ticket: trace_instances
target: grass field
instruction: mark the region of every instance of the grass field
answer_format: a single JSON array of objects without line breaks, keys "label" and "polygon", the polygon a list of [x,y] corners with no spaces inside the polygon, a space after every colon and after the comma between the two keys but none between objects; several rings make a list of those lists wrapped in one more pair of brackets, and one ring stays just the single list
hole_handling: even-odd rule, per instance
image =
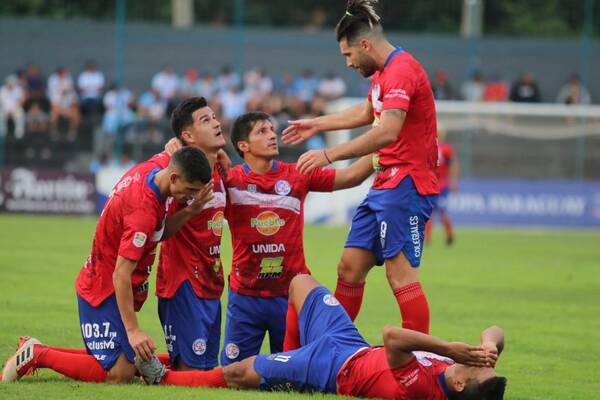
[{"label": "grass field", "polygon": [[[431,306],[431,334],[449,339],[476,342],[480,330],[491,324],[503,326],[506,336],[506,348],[497,369],[509,379],[507,399],[599,399],[600,392],[600,232],[511,230],[495,229],[459,229],[454,247],[444,247],[438,231],[433,244],[425,250],[421,277]],[[0,215],[0,359],[4,360],[12,354],[18,336],[28,334],[56,346],[82,347],[73,282],[89,251],[95,220],[77,218]],[[225,398],[240,399],[261,398],[278,399],[307,398],[299,394],[246,392],[133,385],[111,386],[70,381],[50,371],[42,370],[38,378],[28,377],[15,384],[0,384],[0,399],[30,399],[49,398],[72,399],[210,399]],[[374,269],[369,276],[363,307],[357,321],[358,328],[370,343],[379,343],[382,326],[400,323],[399,311],[381,269]],[[314,275],[331,289],[335,286],[336,266],[347,230],[343,228],[307,227],[305,234],[307,258]],[[141,327],[160,343],[159,350],[165,351],[156,310],[156,301],[152,296],[139,315]],[[229,238],[224,236],[224,266],[230,262]]]}]

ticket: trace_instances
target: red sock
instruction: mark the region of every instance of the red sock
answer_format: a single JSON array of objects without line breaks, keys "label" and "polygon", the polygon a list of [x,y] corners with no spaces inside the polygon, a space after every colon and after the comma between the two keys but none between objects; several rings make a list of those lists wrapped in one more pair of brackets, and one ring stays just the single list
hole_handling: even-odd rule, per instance
[{"label": "red sock", "polygon": [[168,353],[156,353],[156,355],[161,363],[167,367],[168,367],[171,365],[170,356]]},{"label": "red sock", "polygon": [[[81,354],[59,351],[52,348],[43,349],[37,361],[38,368],[49,368],[69,378],[87,382],[103,382],[106,380],[107,372],[96,359],[95,357],[87,354]],[[40,351],[40,345],[35,345],[35,351]]]},{"label": "red sock", "polygon": [[360,309],[364,292],[365,282],[358,284],[347,283],[340,278],[338,278],[334,296],[344,308],[353,322],[358,314]]},{"label": "red sock", "polygon": [[226,388],[227,384],[224,377],[223,368],[218,368],[208,371],[168,371],[161,381],[161,384],[166,385],[198,387]]},{"label": "red sock", "polygon": [[49,348],[53,350],[65,353],[76,354],[80,354],[84,355],[88,354],[86,349],[84,348],[75,349],[73,348],[65,348],[53,346],[46,346]]},{"label": "red sock", "polygon": [[408,329],[422,332],[428,334],[429,332],[429,308],[427,300],[423,292],[419,282],[414,282],[393,291],[399,305],[402,317],[402,327]]},{"label": "red sock", "polygon": [[300,347],[300,342],[298,322],[298,317],[297,312],[291,300],[288,303],[288,307],[286,317],[286,328],[283,346],[283,352],[291,351]]}]

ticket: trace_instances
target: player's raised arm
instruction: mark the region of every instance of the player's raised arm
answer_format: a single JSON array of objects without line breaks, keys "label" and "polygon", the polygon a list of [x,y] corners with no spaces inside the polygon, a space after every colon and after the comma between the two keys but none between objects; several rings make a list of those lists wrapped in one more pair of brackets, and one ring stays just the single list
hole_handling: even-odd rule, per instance
[{"label": "player's raised arm", "polygon": [[459,363],[470,366],[481,367],[491,366],[495,361],[495,357],[484,350],[483,346],[474,346],[460,342],[448,342],[423,333],[407,329],[396,327],[385,327],[383,333],[383,338],[389,365],[392,369],[400,367],[408,363],[413,357],[412,351],[425,351],[448,357]]},{"label": "player's raised arm", "polygon": [[213,191],[214,185],[212,180],[195,196],[194,196],[193,200],[189,205],[172,215],[166,218],[165,225],[165,229],[161,238],[161,240],[167,239],[175,234],[192,218],[202,212],[203,209],[206,204],[213,199],[214,195]]},{"label": "player's raised arm", "polygon": [[127,333],[128,339],[137,357],[146,360],[150,359],[156,347],[152,339],[143,332],[140,328],[135,313],[131,280],[131,276],[136,267],[137,263],[122,256],[118,256],[115,269],[113,273],[113,283],[119,312]]},{"label": "player's raised arm", "polygon": [[298,161],[298,170],[303,173],[307,173],[315,168],[324,166],[334,161],[349,159],[363,156],[374,152],[394,143],[398,137],[406,116],[406,112],[400,109],[391,109],[383,112],[379,123],[363,134],[348,142],[330,148],[325,151],[319,150],[311,150],[301,155]]},{"label": "player's raised arm", "polygon": [[[486,352],[490,354],[496,358],[502,353],[504,346],[504,335],[503,331],[500,327],[496,326],[492,326],[482,331],[480,337],[481,345]],[[495,366],[495,359],[494,362],[492,366]]]},{"label": "player's raised arm", "polygon": [[361,184],[365,179],[371,175],[374,171],[371,157],[369,154],[368,156],[364,156],[357,161],[353,163],[348,167],[336,169],[336,172],[333,190],[339,190],[357,186]]},{"label": "player's raised arm", "polygon": [[314,118],[289,121],[289,125],[282,133],[282,139],[285,144],[295,145],[300,143],[320,132],[344,129],[350,129],[366,125],[372,122],[374,117],[373,110],[371,102],[367,100],[363,103],[356,105],[337,113]]}]

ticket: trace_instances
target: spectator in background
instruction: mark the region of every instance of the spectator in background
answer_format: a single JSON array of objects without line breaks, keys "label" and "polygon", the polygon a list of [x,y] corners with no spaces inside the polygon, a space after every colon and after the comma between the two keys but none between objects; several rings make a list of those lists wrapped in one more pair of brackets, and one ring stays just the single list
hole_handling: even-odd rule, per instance
[{"label": "spectator in background", "polygon": [[171,67],[167,66],[160,72],[154,75],[152,79],[151,86],[153,92],[159,96],[161,100],[165,102],[168,105],[176,101],[176,97],[180,88],[180,80]]},{"label": "spectator in background", "polygon": [[215,80],[213,76],[210,72],[204,72],[201,76],[197,83],[195,90],[196,96],[203,97],[208,100],[212,99],[217,93],[217,86]]},{"label": "spectator in background", "polygon": [[241,85],[241,81],[240,76],[228,65],[224,65],[221,69],[219,74],[216,79],[216,85],[218,94],[233,90],[237,88]]},{"label": "spectator in background", "polygon": [[432,84],[432,88],[435,100],[451,100],[455,98],[453,90],[450,84],[448,79],[448,75],[446,71],[442,69],[435,70],[434,79]]},{"label": "spectator in background", "polygon": [[514,102],[533,103],[539,103],[541,100],[541,96],[539,88],[537,83],[532,73],[530,72],[526,72],[521,75],[518,81],[515,82],[512,87],[510,93],[510,100]]},{"label": "spectator in background", "polygon": [[46,134],[49,130],[49,115],[44,110],[39,102],[32,102],[26,114],[26,130],[28,134],[35,135]]},{"label": "spectator in background", "polygon": [[103,97],[103,103],[105,110],[102,122],[102,132],[113,139],[110,139],[111,143],[119,130],[126,125],[131,123],[136,119],[133,111],[135,99],[131,91],[125,88],[119,88],[113,83]]},{"label": "spectator in background", "polygon": [[50,120],[50,124],[53,136],[56,138],[58,135],[59,122],[62,117],[68,121],[68,141],[75,141],[80,120],[79,102],[74,88],[74,84],[71,75],[67,69],[63,67],[59,67],[54,74],[49,77],[47,87],[51,105]]},{"label": "spectator in background", "polygon": [[345,94],[347,89],[346,84],[335,72],[329,71],[320,82],[318,88],[318,94],[326,100],[329,101],[334,100],[340,98]]},{"label": "spectator in background", "polygon": [[82,112],[86,115],[98,115],[102,113],[102,95],[105,85],[105,78],[103,73],[97,69],[96,63],[92,60],[88,60],[83,71],[79,76],[77,82],[77,86],[79,90],[81,99],[81,106]]},{"label": "spectator in background", "polygon": [[461,96],[463,100],[476,102],[477,101],[482,101],[485,88],[485,83],[482,76],[480,72],[476,71],[472,75],[471,79],[465,82],[461,86]]},{"label": "spectator in background", "polygon": [[246,109],[248,98],[245,92],[238,86],[220,93],[219,100],[222,112],[222,116],[221,121],[225,131],[229,131],[229,128],[234,119],[246,112]]},{"label": "spectator in background", "polygon": [[25,102],[25,91],[20,85],[16,75],[10,75],[5,79],[5,83],[0,89],[0,136],[4,137],[8,131],[8,123],[9,119],[12,119],[14,126],[14,136],[18,139],[23,139],[25,132],[25,114],[23,106]]},{"label": "spectator in background", "polygon": [[273,81],[267,74],[265,68],[256,68],[247,72],[244,76],[244,80],[245,90],[249,99],[256,100],[260,102],[266,97],[270,95],[273,91]]},{"label": "spectator in background", "polygon": [[26,102],[25,109],[29,110],[30,104],[37,102],[44,111],[48,112],[50,108],[48,99],[46,95],[46,83],[37,65],[33,63],[27,65],[25,76],[26,84]]},{"label": "spectator in background", "polygon": [[143,140],[148,139],[155,143],[160,143],[163,139],[163,129],[167,114],[168,105],[167,100],[161,97],[159,92],[155,89],[151,89],[141,95],[138,102],[138,112],[141,119],[145,122],[144,126],[145,130],[144,132],[133,132],[135,136],[142,133],[141,137]]},{"label": "spectator in background", "polygon": [[319,87],[319,79],[315,76],[311,68],[307,68],[303,70],[302,75],[295,80],[293,86],[294,95],[307,105],[312,101]]},{"label": "spectator in background", "polygon": [[507,83],[501,78],[499,74],[494,74],[490,80],[485,86],[483,97],[483,100],[487,102],[502,102],[508,100],[509,93],[509,89]]},{"label": "spectator in background", "polygon": [[193,68],[188,68],[185,72],[180,82],[180,85],[178,97],[182,99],[195,96],[198,89],[198,74],[197,70]]},{"label": "spectator in background", "polygon": [[569,79],[568,82],[561,87],[558,93],[556,101],[559,103],[572,105],[577,104],[591,104],[591,96],[589,92],[582,84],[578,74],[572,74]]}]

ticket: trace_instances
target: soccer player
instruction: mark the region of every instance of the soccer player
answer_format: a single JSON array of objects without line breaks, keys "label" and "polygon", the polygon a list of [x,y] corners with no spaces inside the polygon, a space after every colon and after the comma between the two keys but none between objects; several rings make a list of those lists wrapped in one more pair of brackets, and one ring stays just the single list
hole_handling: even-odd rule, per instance
[{"label": "soccer player", "polygon": [[503,331],[494,325],[481,333],[480,345],[474,346],[459,342],[448,342],[416,331],[395,327],[386,327],[383,331],[383,346],[370,346],[362,337],[344,310],[334,296],[309,275],[298,275],[292,281],[290,287],[290,300],[297,312],[297,321],[302,347],[288,352],[257,356],[211,371],[170,372],[157,360],[135,363],[147,383],[210,387],[222,387],[265,390],[269,391],[294,390],[305,392],[321,392],[360,397],[410,400],[475,399],[498,400],[503,398],[507,378],[497,376],[495,369],[496,362],[504,347]]},{"label": "soccer player", "polygon": [[337,170],[317,168],[306,174],[298,172],[295,165],[277,161],[278,151],[278,139],[269,115],[261,112],[252,112],[239,116],[232,128],[232,143],[245,162],[228,171],[226,217],[232,234],[233,250],[232,268],[229,277],[229,288],[224,343],[220,359],[222,366],[258,354],[266,332],[269,333],[271,352],[278,352],[283,349],[288,305],[287,294],[290,280],[297,274],[309,272],[305,261],[303,248],[304,200],[310,191],[331,191],[356,186],[373,172],[369,157],[360,160],[347,168]]},{"label": "soccer player", "polygon": [[[438,175],[440,188],[440,192],[433,213],[439,215],[444,228],[447,245],[451,245],[454,241],[453,226],[447,209],[449,192],[455,192],[458,186],[457,184],[459,173],[459,162],[455,155],[452,145],[445,141],[445,132],[438,124],[438,158],[439,162]],[[433,222],[433,216],[426,225],[425,236],[426,244],[430,241]]]},{"label": "soccer player", "polygon": [[400,308],[403,327],[427,333],[429,329],[429,306],[419,281],[418,267],[422,256],[425,224],[430,217],[439,190],[437,176],[436,116],[431,86],[426,73],[418,61],[400,47],[393,46],[384,35],[380,20],[373,8],[378,0],[349,0],[345,13],[335,29],[341,52],[347,64],[372,81],[367,101],[342,112],[310,119],[290,121],[290,125],[283,133],[284,143],[296,144],[322,131],[356,128],[371,123],[371,129],[351,141],[320,151],[313,150],[302,155],[298,161],[298,169],[307,174],[314,168],[336,161],[371,154],[376,174],[373,186],[353,217],[351,228],[338,268],[339,277],[335,294],[353,320],[358,314],[362,300],[366,276],[373,266],[385,263],[387,277]]},{"label": "soccer player", "polygon": [[157,243],[163,236],[166,200],[170,195],[178,201],[194,198],[197,208],[213,196],[210,184],[211,168],[204,154],[195,148],[184,148],[173,155],[166,168],[161,169],[159,165],[161,161],[154,158],[135,166],[126,173],[115,186],[99,219],[93,240],[91,253],[80,272],[76,282],[76,287],[82,335],[86,349],[85,353],[79,349],[63,349],[44,345],[32,338],[24,341],[3,368],[2,381],[13,381],[37,368],[50,368],[70,378],[86,381],[117,383],[129,383],[136,373],[134,358],[150,360],[155,349],[154,341],[140,329],[136,315],[147,298],[148,288],[148,277],[154,260]]},{"label": "soccer player", "polygon": [[225,204],[225,188],[218,168],[217,159],[221,150],[226,144],[220,123],[203,97],[194,97],[183,100],[174,110],[171,117],[171,126],[175,137],[188,147],[192,147],[202,150],[213,167],[213,199],[200,208],[189,208],[187,204],[174,201],[170,204],[166,236],[170,236],[173,229],[178,232],[161,243],[161,251],[157,272],[157,290],[159,315],[164,332],[171,365],[176,369],[208,369],[217,367],[221,332],[221,304],[220,299],[224,286],[223,269],[221,263],[220,250]]}]

